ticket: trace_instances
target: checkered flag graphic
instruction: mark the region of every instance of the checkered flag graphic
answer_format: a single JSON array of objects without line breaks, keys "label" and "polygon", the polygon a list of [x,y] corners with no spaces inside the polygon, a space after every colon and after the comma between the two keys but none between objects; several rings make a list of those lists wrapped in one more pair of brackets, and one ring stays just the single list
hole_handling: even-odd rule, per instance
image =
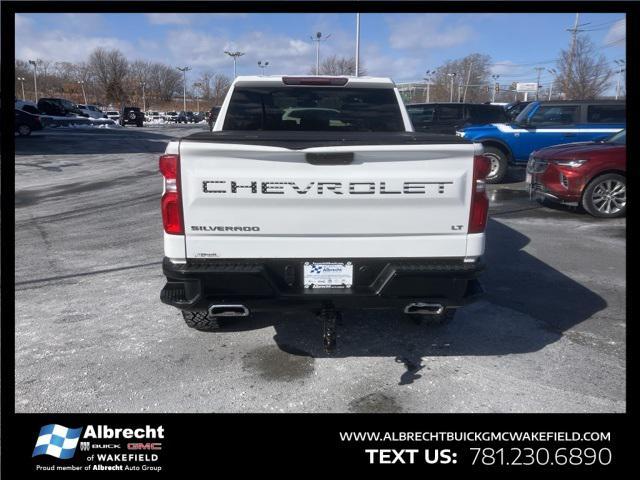
[{"label": "checkered flag graphic", "polygon": [[313,265],[310,270],[311,270],[312,273],[320,273],[323,271],[323,267],[319,265]]},{"label": "checkered flag graphic", "polygon": [[61,459],[68,459],[73,457],[81,434],[82,428],[72,429],[56,424],[49,424],[41,428],[32,456],[33,457],[40,455],[49,455]]}]

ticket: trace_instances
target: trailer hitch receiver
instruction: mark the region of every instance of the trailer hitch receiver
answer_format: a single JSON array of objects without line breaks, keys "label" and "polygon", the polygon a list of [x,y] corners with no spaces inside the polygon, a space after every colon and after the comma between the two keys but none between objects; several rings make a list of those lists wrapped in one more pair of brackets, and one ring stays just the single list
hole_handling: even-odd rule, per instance
[{"label": "trailer hitch receiver", "polygon": [[323,326],[323,340],[324,348],[326,353],[332,353],[336,350],[337,334],[337,322],[341,317],[341,313],[337,311],[331,302],[325,302],[318,316],[322,322]]}]

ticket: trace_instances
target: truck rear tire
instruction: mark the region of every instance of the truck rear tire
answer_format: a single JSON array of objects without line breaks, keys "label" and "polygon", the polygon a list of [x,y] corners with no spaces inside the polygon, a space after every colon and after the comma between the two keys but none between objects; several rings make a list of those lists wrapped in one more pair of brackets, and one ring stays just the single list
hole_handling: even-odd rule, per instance
[{"label": "truck rear tire", "polygon": [[220,321],[214,317],[210,317],[206,311],[190,311],[182,310],[181,312],[186,325],[200,331],[218,331],[221,327]]},{"label": "truck rear tire", "polygon": [[454,319],[457,308],[446,308],[444,312],[438,315],[425,315],[407,314],[415,323],[424,325],[428,327],[438,326],[442,326],[448,324]]},{"label": "truck rear tire", "polygon": [[501,183],[504,179],[507,173],[508,167],[508,160],[507,156],[503,151],[496,147],[486,146],[484,149],[484,155],[491,161],[491,169],[489,174],[486,178],[486,183],[493,184]]}]

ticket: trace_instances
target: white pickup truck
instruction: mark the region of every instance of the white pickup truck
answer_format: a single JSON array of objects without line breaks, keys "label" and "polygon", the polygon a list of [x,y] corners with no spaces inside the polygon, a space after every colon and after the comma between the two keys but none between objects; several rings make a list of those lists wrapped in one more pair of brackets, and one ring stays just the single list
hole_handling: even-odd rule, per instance
[{"label": "white pickup truck", "polygon": [[482,269],[488,201],[483,182],[490,168],[480,145],[455,136],[415,133],[397,89],[391,79],[362,77],[238,76],[228,93],[212,131],[197,133],[170,143],[159,161],[165,187],[161,202],[164,227],[164,274],[168,279],[160,300],[181,310],[187,325],[204,331],[218,328],[220,318],[241,317],[255,312],[309,309],[324,318],[326,349],[335,347],[335,318],[348,309],[397,309],[414,316],[440,322],[451,319],[455,309],[477,298],[482,290],[476,278]]}]

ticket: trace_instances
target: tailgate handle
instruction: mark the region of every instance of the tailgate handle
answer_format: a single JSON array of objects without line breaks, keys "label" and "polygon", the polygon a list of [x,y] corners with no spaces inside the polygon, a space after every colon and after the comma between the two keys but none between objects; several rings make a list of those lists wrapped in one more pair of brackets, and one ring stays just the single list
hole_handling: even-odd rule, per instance
[{"label": "tailgate handle", "polygon": [[354,159],[354,152],[340,152],[314,153],[308,152],[305,157],[306,161],[311,164],[316,165],[346,165],[352,163]]}]

